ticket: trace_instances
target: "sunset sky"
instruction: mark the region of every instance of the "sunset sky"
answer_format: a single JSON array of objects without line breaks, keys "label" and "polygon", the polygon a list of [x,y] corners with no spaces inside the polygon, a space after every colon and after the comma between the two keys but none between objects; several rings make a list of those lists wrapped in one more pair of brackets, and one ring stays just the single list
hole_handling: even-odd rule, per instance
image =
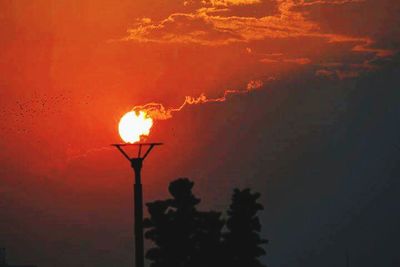
[{"label": "sunset sky", "polygon": [[165,142],[146,159],[143,176],[145,202],[167,197],[167,183],[178,177],[188,177],[195,181],[195,192],[203,200],[200,208],[222,210],[227,208],[233,188],[248,186],[261,193],[265,209],[261,215],[264,236],[270,240],[263,262],[271,266],[344,266],[346,250],[354,266],[399,266],[398,248],[400,215],[398,209],[400,198],[400,104],[400,1],[396,0],[120,0],[46,0],[24,1],[0,0],[0,247],[6,247],[9,261],[17,264],[32,263],[41,267],[96,266],[132,266],[132,171],[123,157],[108,144],[121,142],[118,132],[118,120],[135,106],[156,103],[168,109],[179,108],[188,98],[219,99],[224,101],[184,105],[181,110],[156,120],[147,141]]}]

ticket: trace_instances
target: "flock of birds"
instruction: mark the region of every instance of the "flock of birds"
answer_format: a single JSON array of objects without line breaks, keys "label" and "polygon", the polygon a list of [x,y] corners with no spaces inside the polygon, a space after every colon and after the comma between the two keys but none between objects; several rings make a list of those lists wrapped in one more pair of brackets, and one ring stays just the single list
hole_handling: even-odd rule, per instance
[{"label": "flock of birds", "polygon": [[[62,119],[57,117],[71,110],[73,104],[73,99],[65,93],[59,93],[61,94],[51,95],[46,94],[40,95],[35,94],[35,96],[30,99],[18,100],[14,102],[4,104],[0,111],[0,131],[6,135],[11,134],[16,135],[29,134],[36,130],[40,130],[49,120]],[[81,99],[82,103],[89,104],[90,96],[88,95]]]}]

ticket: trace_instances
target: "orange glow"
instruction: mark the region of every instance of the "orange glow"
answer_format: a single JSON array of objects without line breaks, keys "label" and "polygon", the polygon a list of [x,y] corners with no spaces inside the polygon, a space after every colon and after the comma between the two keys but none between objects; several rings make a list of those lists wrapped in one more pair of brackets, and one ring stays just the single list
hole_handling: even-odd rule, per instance
[{"label": "orange glow", "polygon": [[121,119],[119,123],[119,133],[123,141],[127,143],[134,143],[140,141],[143,136],[148,136],[150,132],[153,122],[152,118],[148,117],[144,111],[137,112],[131,111],[124,115]]}]

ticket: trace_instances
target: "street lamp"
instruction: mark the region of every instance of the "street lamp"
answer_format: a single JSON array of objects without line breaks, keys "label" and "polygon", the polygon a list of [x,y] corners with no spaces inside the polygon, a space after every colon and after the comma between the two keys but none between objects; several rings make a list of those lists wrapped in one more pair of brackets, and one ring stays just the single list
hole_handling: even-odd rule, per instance
[{"label": "street lamp", "polygon": [[[122,154],[130,163],[135,175],[134,190],[134,224],[135,246],[135,257],[136,267],[144,267],[144,249],[143,226],[143,197],[141,179],[141,172],[142,166],[144,159],[148,156],[152,149],[156,146],[162,145],[162,143],[135,143],[133,144],[112,144],[112,146],[116,147]],[[138,153],[137,157],[131,157],[125,152],[123,148],[127,146],[138,146]],[[147,148],[146,152],[142,156],[142,148]]]}]

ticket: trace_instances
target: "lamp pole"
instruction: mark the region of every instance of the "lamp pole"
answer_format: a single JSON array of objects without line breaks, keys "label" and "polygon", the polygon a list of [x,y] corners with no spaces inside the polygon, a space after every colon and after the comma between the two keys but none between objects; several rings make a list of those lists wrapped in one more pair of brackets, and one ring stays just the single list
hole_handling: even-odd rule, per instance
[{"label": "lamp pole", "polygon": [[[134,179],[134,186],[133,190],[134,194],[134,229],[135,261],[135,267],[144,267],[144,248],[143,225],[143,196],[141,180],[141,173],[143,162],[150,152],[155,146],[162,145],[162,143],[137,143],[133,144],[113,144],[122,154],[130,163],[135,175]],[[122,149],[126,146],[138,146],[138,156],[133,158],[132,158]],[[142,157],[142,151],[142,147],[147,147],[147,150]]]}]

